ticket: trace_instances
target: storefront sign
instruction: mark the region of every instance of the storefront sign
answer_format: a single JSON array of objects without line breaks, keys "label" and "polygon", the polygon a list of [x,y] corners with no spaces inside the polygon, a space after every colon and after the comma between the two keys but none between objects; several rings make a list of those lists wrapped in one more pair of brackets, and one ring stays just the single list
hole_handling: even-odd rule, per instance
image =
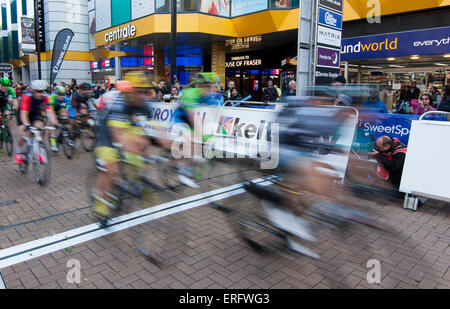
[{"label": "storefront sign", "polygon": [[339,76],[340,74],[340,70],[338,69],[321,67],[317,66],[316,68],[315,77],[315,81],[316,85],[330,85],[332,80]]},{"label": "storefront sign", "polygon": [[134,37],[136,34],[136,26],[135,26],[131,24],[127,24],[124,28],[119,27],[113,31],[105,33],[104,39],[106,44],[107,43],[108,43],[128,38]]},{"label": "storefront sign", "polygon": [[37,17],[35,21],[36,24],[37,38],[36,38],[40,48],[40,51],[43,52],[46,50],[45,45],[45,30],[44,9],[44,1],[42,0],[36,0],[35,2],[36,6],[35,11]]},{"label": "storefront sign", "polygon": [[381,58],[405,56],[416,55],[444,54],[450,52],[450,27],[443,27],[423,30],[395,33],[343,39],[342,42],[342,60],[366,59],[371,58]]},{"label": "storefront sign", "polygon": [[13,68],[13,66],[11,64],[3,63],[1,64],[0,65],[0,73],[8,73],[12,72]]},{"label": "storefront sign", "polygon": [[329,45],[332,46],[341,48],[341,39],[342,35],[341,31],[318,25],[318,34],[317,39],[319,44]]},{"label": "storefront sign", "polygon": [[114,68],[115,66],[115,59],[106,59],[101,61],[101,68],[105,69],[106,68]]},{"label": "storefront sign", "polygon": [[342,15],[333,11],[325,9],[326,8],[319,7],[319,12],[318,23],[322,25],[334,28],[340,30],[342,29],[342,24],[343,20]]},{"label": "storefront sign", "polygon": [[235,68],[242,67],[261,66],[262,64],[262,59],[250,59],[250,56],[246,55],[247,56],[240,56],[232,57],[230,62],[226,62],[226,68]]},{"label": "storefront sign", "polygon": [[339,68],[340,66],[340,51],[336,49],[327,48],[319,46],[317,50],[317,65],[322,67],[333,68]]},{"label": "storefront sign", "polygon": [[91,61],[90,65],[90,69],[93,70],[98,69],[99,67],[99,62],[97,61]]},{"label": "storefront sign", "polygon": [[232,50],[230,51],[245,49],[252,48],[258,45],[262,42],[262,36],[254,36],[250,37],[240,38],[226,40],[226,46],[230,48]]},{"label": "storefront sign", "polygon": [[343,10],[343,0],[320,0],[319,3],[319,4],[328,8],[333,9],[337,11],[342,12]]}]

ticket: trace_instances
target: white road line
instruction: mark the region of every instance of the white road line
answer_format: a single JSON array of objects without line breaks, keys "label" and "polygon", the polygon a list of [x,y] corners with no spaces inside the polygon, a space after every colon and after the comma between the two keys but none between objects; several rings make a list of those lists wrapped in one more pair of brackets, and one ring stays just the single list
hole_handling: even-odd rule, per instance
[{"label": "white road line", "polygon": [[6,284],[3,277],[1,273],[0,274],[0,289],[7,289]]},{"label": "white road line", "polygon": [[[48,237],[36,240],[5,249],[0,250],[0,269],[36,258],[53,252],[73,246],[126,229],[163,217],[183,211],[204,205],[236,195],[243,193],[245,191],[243,188],[244,183],[240,183],[235,185],[211,191],[193,196],[162,204],[121,216],[115,218],[110,221],[111,226],[104,229],[100,228],[97,223],[78,228]],[[265,186],[272,184],[269,177],[252,180]]]}]

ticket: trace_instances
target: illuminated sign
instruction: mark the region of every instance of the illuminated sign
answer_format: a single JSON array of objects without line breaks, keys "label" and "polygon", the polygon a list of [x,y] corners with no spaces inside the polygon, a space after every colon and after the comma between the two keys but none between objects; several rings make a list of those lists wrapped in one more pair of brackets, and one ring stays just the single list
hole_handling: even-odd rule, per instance
[{"label": "illuminated sign", "polygon": [[99,62],[97,61],[92,61],[90,64],[90,68],[94,70],[94,69],[98,69],[99,66]]},{"label": "illuminated sign", "polygon": [[247,56],[241,56],[231,57],[231,61],[227,62],[226,63],[226,68],[244,67],[253,66],[261,66],[262,64],[262,59],[250,59],[250,56],[246,55]]},{"label": "illuminated sign", "polygon": [[129,24],[122,28],[120,27],[113,31],[105,33],[104,39],[106,43],[133,37],[136,35],[136,26]]},{"label": "illuminated sign", "polygon": [[231,39],[226,40],[226,46],[230,48],[232,49],[230,50],[237,50],[250,48],[257,44],[261,43],[262,41],[262,36],[252,36],[250,37]]}]

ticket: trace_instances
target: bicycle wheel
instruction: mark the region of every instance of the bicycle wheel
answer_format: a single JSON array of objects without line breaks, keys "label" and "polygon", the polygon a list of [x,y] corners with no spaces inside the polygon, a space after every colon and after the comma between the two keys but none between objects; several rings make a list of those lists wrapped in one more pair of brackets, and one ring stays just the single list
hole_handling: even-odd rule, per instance
[{"label": "bicycle wheel", "polygon": [[96,137],[95,128],[96,127],[92,127],[88,128],[85,128],[81,130],[80,138],[81,144],[83,148],[86,152],[92,152],[95,146]]},{"label": "bicycle wheel", "polygon": [[50,157],[47,148],[45,144],[41,142],[36,146],[38,147],[37,156],[33,160],[33,170],[35,181],[41,186],[47,185],[50,179],[51,170],[51,166]]},{"label": "bicycle wheel", "polygon": [[239,201],[234,198],[235,203],[232,204],[240,205],[236,207],[228,214],[228,218],[231,219],[231,224],[235,233],[251,247],[254,251],[271,251],[276,248],[280,248],[284,246],[286,242],[286,234],[269,223],[265,214],[260,200],[251,194],[246,194],[239,197]]},{"label": "bicycle wheel", "polygon": [[159,168],[159,175],[162,183],[164,187],[164,189],[168,189],[172,191],[175,191],[177,187],[178,187],[182,184],[181,183],[179,179],[179,175],[177,166],[173,164],[173,160],[161,165]]},{"label": "bicycle wheel", "polygon": [[69,139],[68,137],[63,137],[62,142],[63,149],[64,153],[68,159],[72,159],[74,156],[76,151],[75,142],[76,141],[71,141],[74,143],[73,146],[69,145],[70,140]]},{"label": "bicycle wheel", "polygon": [[5,135],[5,139],[4,141],[6,150],[9,157],[11,157],[13,153],[13,146],[14,142],[13,137],[10,130],[9,126],[6,126]]}]

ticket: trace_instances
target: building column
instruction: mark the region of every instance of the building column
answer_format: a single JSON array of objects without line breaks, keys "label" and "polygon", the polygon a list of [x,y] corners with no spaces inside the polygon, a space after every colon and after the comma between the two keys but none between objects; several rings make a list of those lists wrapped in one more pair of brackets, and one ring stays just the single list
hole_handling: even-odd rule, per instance
[{"label": "building column", "polygon": [[[122,79],[121,72],[121,68],[120,57],[115,56],[115,77],[116,81]],[[120,51],[120,43],[115,43],[115,51]]]},{"label": "building column", "polygon": [[225,42],[213,42],[211,46],[211,71],[216,73],[219,77],[220,81],[220,86],[225,89],[226,79],[225,64],[226,58],[226,54],[225,56],[226,51]]}]

